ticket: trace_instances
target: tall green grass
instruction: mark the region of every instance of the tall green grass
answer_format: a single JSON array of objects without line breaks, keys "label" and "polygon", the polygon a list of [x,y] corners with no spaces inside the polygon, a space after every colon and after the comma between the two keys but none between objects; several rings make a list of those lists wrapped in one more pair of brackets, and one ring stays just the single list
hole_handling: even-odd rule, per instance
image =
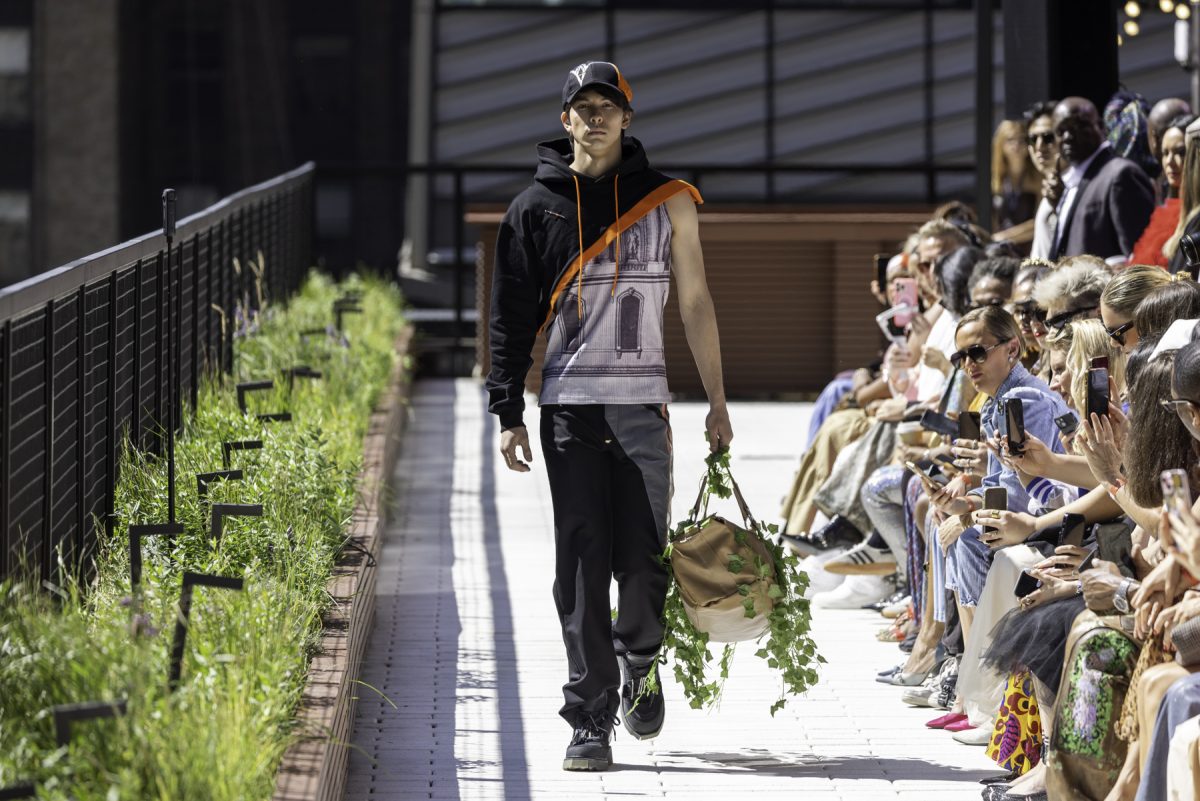
[{"label": "tall green grass", "polygon": [[[100,544],[95,578],[87,587],[74,583],[49,589],[11,580],[0,584],[0,786],[33,780],[42,799],[245,801],[270,797],[280,757],[297,734],[294,718],[308,663],[329,599],[325,586],[355,505],[364,434],[370,412],[395,363],[394,341],[402,325],[399,291],[383,281],[354,277],[338,286],[315,273],[285,308],[269,308],[260,318],[258,331],[236,341],[236,378],[202,387],[196,411],[177,440],[177,519],[187,527],[182,538],[146,540],[141,590],[135,597],[129,587],[127,525],[167,521],[166,462],[129,449],[121,455],[114,536]],[[234,452],[231,466],[245,469],[246,480],[210,484],[208,502],[262,503],[264,517],[227,519],[219,548],[208,540],[208,513],[198,497],[194,474],[221,469],[222,440],[264,439],[263,451]],[[180,688],[167,692],[168,655],[183,570],[245,577],[244,592],[196,587]],[[54,705],[128,697],[128,714],[117,719],[80,723],[69,748],[56,748],[50,708]],[[346,343],[338,334],[302,337],[299,332],[331,323],[330,303],[345,291],[361,292],[364,313],[345,316]],[[249,415],[238,411],[233,383],[264,378],[276,379],[274,391],[248,395]],[[324,372],[321,380],[297,379],[289,391],[280,371],[304,363]],[[293,423],[261,423],[252,413],[292,411]]]}]

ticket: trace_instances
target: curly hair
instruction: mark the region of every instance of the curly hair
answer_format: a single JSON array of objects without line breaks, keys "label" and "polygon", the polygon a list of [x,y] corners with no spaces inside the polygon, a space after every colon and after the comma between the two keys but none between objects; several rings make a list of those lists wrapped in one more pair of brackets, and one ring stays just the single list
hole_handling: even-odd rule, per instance
[{"label": "curly hair", "polygon": [[1080,309],[1099,306],[1100,298],[1112,276],[1102,261],[1099,266],[1076,256],[1076,260],[1069,264],[1065,261],[1059,268],[1049,273],[1040,280],[1034,290],[1034,298],[1039,306],[1045,309],[1061,308],[1068,309]]}]

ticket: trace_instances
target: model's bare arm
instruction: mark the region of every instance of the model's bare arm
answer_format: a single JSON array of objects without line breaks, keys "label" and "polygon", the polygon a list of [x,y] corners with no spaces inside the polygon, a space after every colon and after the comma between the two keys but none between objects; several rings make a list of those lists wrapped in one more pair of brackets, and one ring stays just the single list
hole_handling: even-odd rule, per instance
[{"label": "model's bare arm", "polygon": [[672,263],[681,314],[689,344],[710,404],[706,425],[710,446],[713,450],[729,445],[733,437],[726,404],[718,330],[713,303],[706,280],[698,228],[698,214],[692,198],[687,193],[679,193],[666,203],[672,226]]}]

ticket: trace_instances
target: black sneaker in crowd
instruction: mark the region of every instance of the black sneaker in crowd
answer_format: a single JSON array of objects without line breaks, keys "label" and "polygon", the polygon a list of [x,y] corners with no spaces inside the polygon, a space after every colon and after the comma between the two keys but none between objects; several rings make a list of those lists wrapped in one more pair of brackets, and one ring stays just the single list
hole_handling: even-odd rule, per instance
[{"label": "black sneaker in crowd", "polygon": [[[665,715],[665,703],[658,675],[656,656],[639,656],[627,654],[619,657],[622,678],[621,693],[621,713],[625,728],[637,740],[651,739],[660,733]],[[648,686],[651,675],[654,679],[655,690],[651,691]]]},{"label": "black sneaker in crowd", "polygon": [[822,528],[806,536],[784,534],[780,535],[780,540],[799,556],[806,557],[838,547],[852,547],[865,540],[863,535],[849,520],[837,514]]},{"label": "black sneaker in crowd", "polygon": [[601,715],[581,717],[575,728],[563,762],[563,771],[603,771],[612,765],[611,741],[613,721],[606,713]]}]

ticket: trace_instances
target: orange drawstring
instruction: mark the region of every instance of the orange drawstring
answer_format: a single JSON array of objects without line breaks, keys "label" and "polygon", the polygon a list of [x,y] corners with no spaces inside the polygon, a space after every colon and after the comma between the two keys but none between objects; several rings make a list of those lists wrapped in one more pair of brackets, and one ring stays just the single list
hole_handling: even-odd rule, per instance
[{"label": "orange drawstring", "polygon": [[580,187],[578,177],[573,175],[573,179],[575,184],[577,204],[577,222],[579,245],[579,268],[577,288],[577,311],[579,320],[582,321],[582,301],[583,255],[582,210]]},{"label": "orange drawstring", "polygon": [[620,244],[620,236],[621,232],[619,224],[620,218],[618,185],[619,175],[614,175],[614,202],[615,210],[614,225],[616,229],[615,252],[615,271],[610,296],[615,298],[615,291],[619,274]]}]

